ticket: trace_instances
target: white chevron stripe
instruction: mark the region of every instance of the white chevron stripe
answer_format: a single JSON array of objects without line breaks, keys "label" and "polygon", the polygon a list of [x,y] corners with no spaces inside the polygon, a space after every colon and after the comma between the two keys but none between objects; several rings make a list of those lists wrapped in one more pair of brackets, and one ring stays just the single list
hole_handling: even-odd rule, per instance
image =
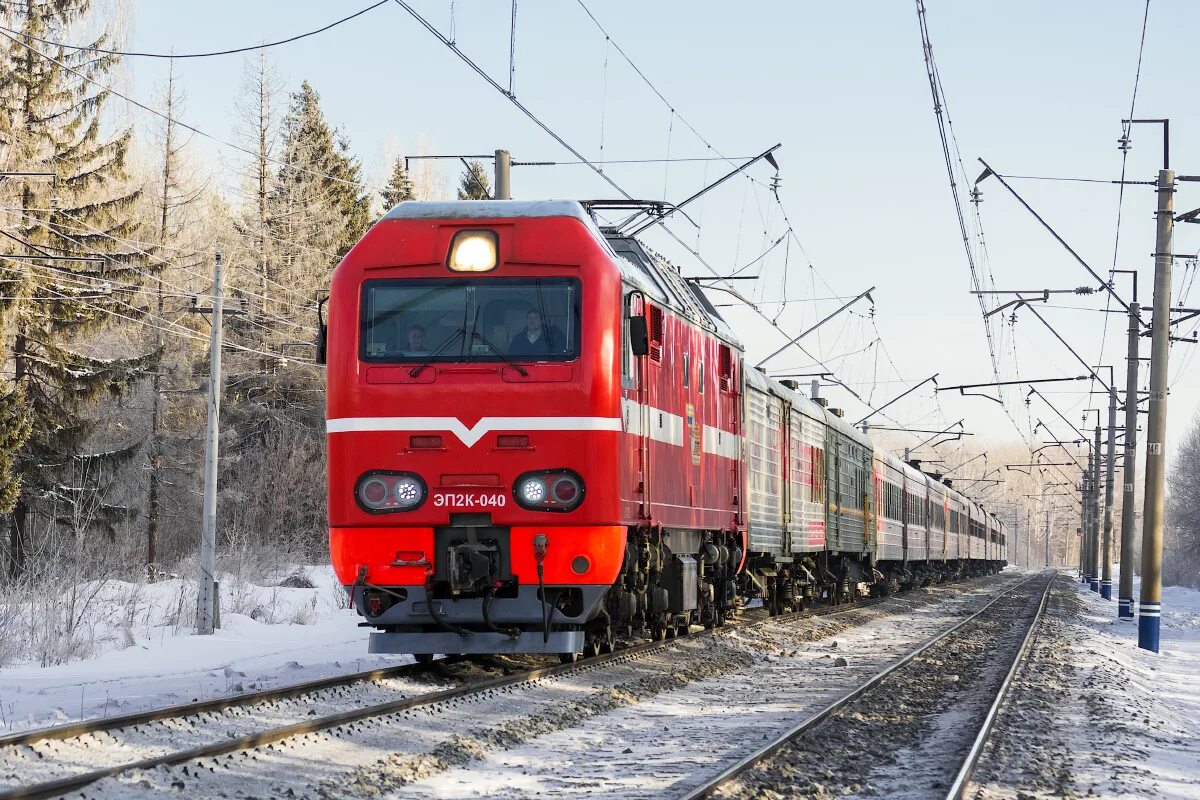
[{"label": "white chevron stripe", "polygon": [[364,417],[328,419],[327,424],[327,433],[401,431],[445,431],[453,434],[468,447],[472,447],[489,432],[513,431],[622,431],[622,419],[615,417],[542,417],[483,417],[470,429],[455,417]]}]

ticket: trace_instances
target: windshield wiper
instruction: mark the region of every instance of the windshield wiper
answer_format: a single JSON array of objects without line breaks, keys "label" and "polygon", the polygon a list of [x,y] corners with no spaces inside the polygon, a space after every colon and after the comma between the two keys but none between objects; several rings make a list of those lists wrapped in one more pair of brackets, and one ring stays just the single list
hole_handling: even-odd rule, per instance
[{"label": "windshield wiper", "polygon": [[515,369],[521,376],[528,376],[528,371],[523,367],[515,362],[509,355],[504,353],[482,334],[472,329],[472,341],[477,339],[483,343],[504,361]]},{"label": "windshield wiper", "polygon": [[426,360],[412,368],[409,372],[409,376],[414,378],[419,376],[420,373],[431,364],[434,359],[454,342],[466,336],[466,331],[465,326],[459,328],[430,353]]}]

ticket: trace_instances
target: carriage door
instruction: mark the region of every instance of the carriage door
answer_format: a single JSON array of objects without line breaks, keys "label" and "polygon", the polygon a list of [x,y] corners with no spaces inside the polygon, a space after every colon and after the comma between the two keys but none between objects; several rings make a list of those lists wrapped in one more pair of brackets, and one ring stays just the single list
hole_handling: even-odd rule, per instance
[{"label": "carriage door", "polygon": [[[622,401],[625,430],[634,438],[634,450],[625,456],[633,486],[634,496],[640,504],[640,518],[651,519],[651,456],[649,443],[650,419],[649,413],[650,403],[648,388],[653,367],[650,363],[654,349],[653,311],[658,311],[659,337],[659,358],[661,358],[661,309],[655,309],[643,299],[635,306],[635,295],[631,293],[626,296],[623,325],[624,343],[622,350]],[[651,353],[641,357],[633,356],[629,328],[629,318],[639,313],[646,314]]]},{"label": "carriage door", "polygon": [[842,542],[841,497],[842,488],[841,473],[841,444],[831,425],[826,450],[826,494],[829,511],[827,518],[827,539],[829,550],[840,551]]},{"label": "carriage door", "polygon": [[876,536],[876,517],[874,512],[875,506],[877,476],[874,470],[874,457],[873,450],[863,447],[863,479],[861,483],[862,499],[862,508],[864,515],[864,535],[863,552],[873,552],[875,548]]}]

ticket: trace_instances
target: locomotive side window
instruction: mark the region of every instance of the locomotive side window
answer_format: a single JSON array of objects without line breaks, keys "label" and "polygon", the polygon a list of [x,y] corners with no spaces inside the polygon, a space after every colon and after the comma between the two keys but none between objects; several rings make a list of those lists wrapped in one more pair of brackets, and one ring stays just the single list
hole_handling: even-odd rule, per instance
[{"label": "locomotive side window", "polygon": [[468,279],[370,280],[363,284],[360,350],[360,359],[371,363],[490,362],[516,359],[524,361],[564,361],[578,358],[581,326],[581,283],[575,278],[472,278]]},{"label": "locomotive side window", "polygon": [[690,357],[688,353],[682,353],[682,382],[684,388],[690,388]]},{"label": "locomotive side window", "polygon": [[698,392],[703,395],[705,386],[704,361],[699,361],[697,369],[697,378]]}]

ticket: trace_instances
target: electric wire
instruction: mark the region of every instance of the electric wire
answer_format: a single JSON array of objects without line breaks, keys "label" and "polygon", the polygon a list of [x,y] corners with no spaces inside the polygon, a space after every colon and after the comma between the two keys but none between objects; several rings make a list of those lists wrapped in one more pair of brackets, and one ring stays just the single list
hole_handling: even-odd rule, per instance
[{"label": "electric wire", "polygon": [[[204,131],[190,124],[169,116],[158,110],[80,72],[62,61],[46,54],[0,29],[0,37],[5,38],[26,49],[33,54],[105,92],[121,99],[137,108],[228,148],[256,158],[261,157],[258,153]],[[278,166],[283,166],[293,170],[328,180],[375,191],[383,191],[383,187],[374,186],[361,181],[353,181],[301,167],[269,156],[265,160]]]},{"label": "electric wire", "polygon": [[95,46],[80,46],[42,38],[23,32],[0,26],[0,30],[60,49],[125,57],[135,57],[161,59],[196,59],[230,55],[262,50],[299,41],[325,32],[365,14],[387,3],[389,0],[381,0],[352,14],[314,30],[283,39],[256,45],[215,51],[182,54],[129,51],[103,48]]}]

